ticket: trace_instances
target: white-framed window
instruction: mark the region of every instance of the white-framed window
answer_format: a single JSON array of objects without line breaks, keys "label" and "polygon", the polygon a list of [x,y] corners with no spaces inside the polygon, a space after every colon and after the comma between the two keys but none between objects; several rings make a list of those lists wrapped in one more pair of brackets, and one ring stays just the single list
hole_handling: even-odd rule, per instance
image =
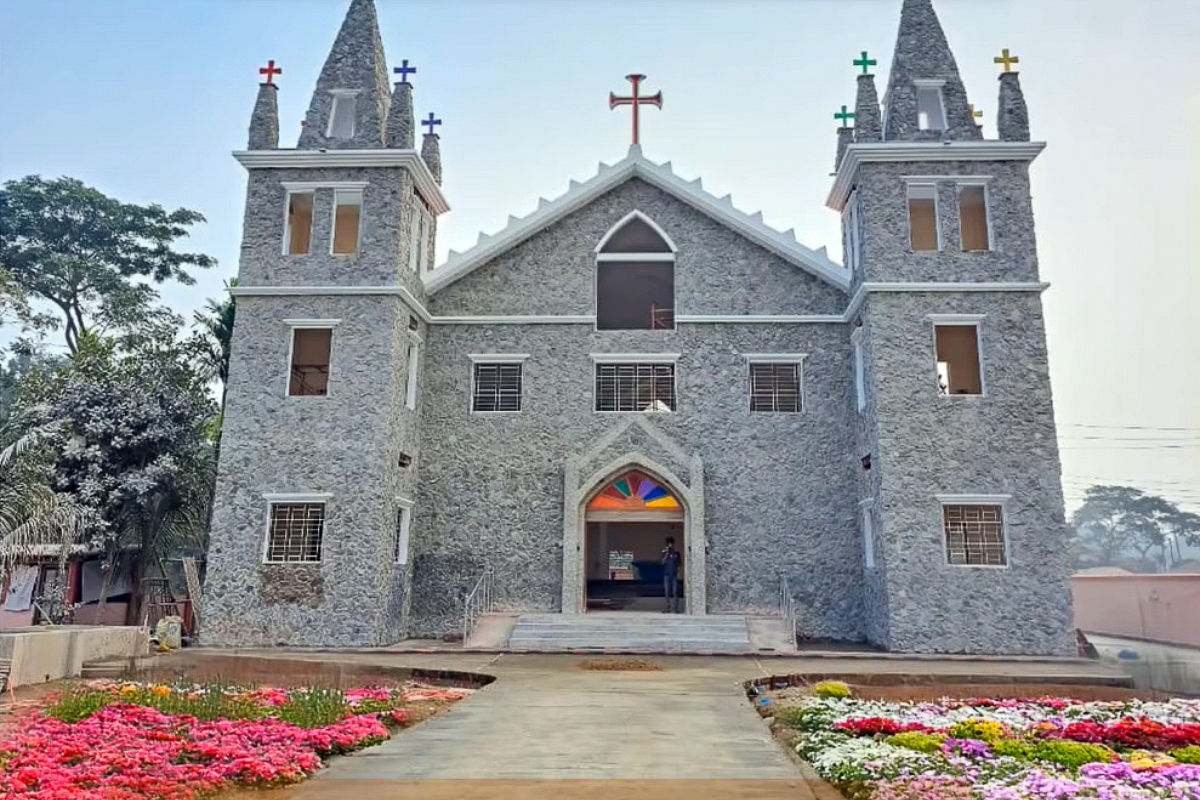
[{"label": "white-framed window", "polygon": [[359,189],[334,189],[334,206],[331,239],[331,254],[344,255],[356,253],[359,249],[362,221],[363,191]]},{"label": "white-framed window", "polygon": [[804,354],[748,354],[750,387],[750,411],[761,413],[798,413],[803,411],[803,368]]},{"label": "white-framed window", "polygon": [[946,115],[943,94],[944,81],[938,80],[916,80],[918,123],[919,129],[923,131],[940,131],[946,129]]},{"label": "white-framed window", "polygon": [[418,275],[428,271],[427,251],[430,226],[430,217],[418,197],[414,193],[413,202],[413,210],[410,226],[410,269]]},{"label": "white-framed window", "polygon": [[420,342],[412,338],[409,343],[408,351],[406,381],[406,397],[405,404],[408,409],[415,410],[417,406],[420,354]]},{"label": "white-framed window", "polygon": [[410,533],[413,501],[399,497],[393,553],[393,560],[396,565],[405,565],[408,561],[410,546]]},{"label": "white-framed window", "polygon": [[332,102],[328,126],[326,134],[327,138],[352,138],[355,133],[356,120],[357,90],[332,90]]},{"label": "white-framed window", "polygon": [[940,222],[937,198],[937,185],[933,183],[924,184],[918,183],[909,183],[907,189],[908,218],[911,249],[916,252],[937,251],[941,250]]},{"label": "white-framed window", "polygon": [[861,328],[856,328],[851,338],[853,349],[855,390],[857,411],[865,411],[866,405],[865,366],[865,356],[862,341]]},{"label": "white-framed window", "polygon": [[527,354],[516,355],[502,354],[471,354],[472,369],[471,412],[477,413],[520,412],[522,407],[523,385],[523,362],[528,358]]},{"label": "white-framed window", "polygon": [[860,222],[859,201],[858,195],[855,191],[850,198],[847,213],[847,264],[852,274],[856,274],[861,268],[862,251]]},{"label": "white-framed window", "polygon": [[860,502],[861,526],[861,531],[864,561],[865,568],[870,569],[875,567],[875,540],[872,509],[873,498]]},{"label": "white-framed window", "polygon": [[675,329],[675,269],[676,249],[674,243],[660,226],[640,211],[634,209],[609,229],[596,246],[596,276],[595,289],[597,330]]},{"label": "white-framed window", "polygon": [[959,212],[961,250],[965,252],[992,250],[992,237],[988,188],[986,182],[977,184],[959,184],[957,188]]},{"label": "white-framed window", "polygon": [[288,255],[304,255],[310,253],[313,221],[314,191],[292,191],[287,191],[284,242],[284,253]]},{"label": "white-framed window", "polygon": [[326,510],[326,501],[296,498],[295,500],[268,501],[268,527],[263,559],[265,563],[319,563],[321,559]]},{"label": "white-framed window", "polygon": [[327,396],[329,388],[333,326],[339,320],[284,320],[290,327],[288,396]]},{"label": "white-framed window", "polygon": [[984,395],[984,387],[980,327],[984,315],[960,314],[928,315],[933,323],[935,358],[939,394],[946,396],[963,396]]},{"label": "white-framed window", "polygon": [[1004,511],[1004,507],[1009,495],[942,495],[937,497],[941,504],[944,542],[947,563],[954,566],[1007,567],[1008,559]]},{"label": "white-framed window", "polygon": [[661,355],[634,355],[624,356],[605,354],[593,354],[595,373],[594,409],[598,412],[672,412],[676,410],[676,363],[679,354]]}]

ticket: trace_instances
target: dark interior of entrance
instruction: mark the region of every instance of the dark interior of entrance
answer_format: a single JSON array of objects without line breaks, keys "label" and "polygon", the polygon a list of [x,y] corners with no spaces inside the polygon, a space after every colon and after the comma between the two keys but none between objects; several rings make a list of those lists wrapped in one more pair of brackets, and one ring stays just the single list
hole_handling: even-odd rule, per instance
[{"label": "dark interior of entrance", "polygon": [[[668,537],[674,537],[676,549],[682,552],[684,531],[682,521],[653,520],[649,521],[588,521],[586,534],[587,610],[666,611],[662,564],[663,551]],[[678,584],[679,596],[683,596],[683,565],[681,559]],[[684,610],[684,602],[680,600],[677,608]]]}]

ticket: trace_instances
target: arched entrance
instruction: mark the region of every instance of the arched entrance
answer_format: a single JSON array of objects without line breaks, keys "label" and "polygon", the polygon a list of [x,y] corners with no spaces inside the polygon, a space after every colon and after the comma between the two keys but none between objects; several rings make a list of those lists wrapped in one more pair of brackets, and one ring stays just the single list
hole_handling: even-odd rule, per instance
[{"label": "arched entrance", "polygon": [[[667,611],[663,568],[664,552],[669,544],[679,554],[677,598],[684,598],[685,555],[688,551],[686,510],[679,496],[662,481],[643,469],[634,467],[623,470],[597,487],[584,502],[584,544],[583,548],[584,606],[586,610]],[[685,603],[680,599],[675,601],[675,610],[687,611]]]}]

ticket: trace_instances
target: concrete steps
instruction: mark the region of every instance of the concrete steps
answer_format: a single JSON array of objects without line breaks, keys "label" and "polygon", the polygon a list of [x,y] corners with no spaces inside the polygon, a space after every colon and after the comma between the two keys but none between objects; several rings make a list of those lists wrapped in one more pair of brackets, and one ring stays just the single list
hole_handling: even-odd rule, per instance
[{"label": "concrete steps", "polygon": [[560,651],[577,650],[638,650],[660,652],[749,652],[757,649],[751,642],[750,627],[745,616],[697,616],[641,612],[592,612],[584,614],[524,614],[518,617],[507,645],[510,650]]}]

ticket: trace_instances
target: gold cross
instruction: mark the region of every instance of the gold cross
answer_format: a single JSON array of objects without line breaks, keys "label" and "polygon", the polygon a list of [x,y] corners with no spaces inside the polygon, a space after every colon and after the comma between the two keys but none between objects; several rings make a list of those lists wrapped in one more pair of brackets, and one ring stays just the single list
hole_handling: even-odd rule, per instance
[{"label": "gold cross", "polygon": [[973,104],[969,104],[969,111],[972,118],[983,118],[983,113],[980,109],[978,112]]},{"label": "gold cross", "polygon": [[1002,55],[994,58],[994,63],[1004,65],[1004,72],[1011,72],[1011,65],[1019,63],[1019,57],[1010,55],[1010,51],[1007,47],[1002,50]]}]

